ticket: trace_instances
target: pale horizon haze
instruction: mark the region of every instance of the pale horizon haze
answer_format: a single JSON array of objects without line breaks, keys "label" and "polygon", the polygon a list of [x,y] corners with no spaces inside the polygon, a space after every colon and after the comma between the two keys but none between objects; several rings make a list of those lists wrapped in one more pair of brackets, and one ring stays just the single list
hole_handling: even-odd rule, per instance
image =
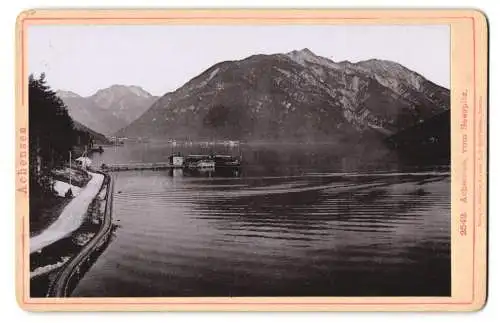
[{"label": "pale horizon haze", "polygon": [[173,91],[218,62],[243,59],[254,54],[269,54],[282,53],[308,48],[317,55],[324,56],[336,62],[346,60],[354,62],[375,58],[394,61],[422,75],[431,81],[446,88],[450,88],[450,30],[448,25],[327,25],[231,26],[113,25],[84,25],[64,26],[47,25],[43,26],[30,26],[28,30],[28,72],[37,74],[46,73],[48,83],[54,90],[69,90],[83,96],[90,96],[98,90],[115,84],[136,85],[157,96]]}]

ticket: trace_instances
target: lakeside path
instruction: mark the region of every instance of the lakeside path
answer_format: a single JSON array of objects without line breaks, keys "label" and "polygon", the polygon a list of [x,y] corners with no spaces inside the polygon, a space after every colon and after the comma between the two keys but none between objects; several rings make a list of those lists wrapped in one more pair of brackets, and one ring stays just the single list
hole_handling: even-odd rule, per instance
[{"label": "lakeside path", "polygon": [[74,231],[79,228],[87,212],[89,205],[100,190],[104,179],[104,175],[96,173],[88,172],[92,177],[85,187],[64,209],[58,219],[38,235],[30,238],[30,253],[36,252],[49,245],[65,237]]},{"label": "lakeside path", "polygon": [[108,238],[112,228],[112,210],[114,183],[113,178],[109,176],[109,181],[107,187],[105,212],[104,215],[104,221],[96,234],[70,262],[66,266],[57,276],[53,283],[49,287],[47,296],[52,297],[69,297],[72,291],[70,286],[74,284],[76,285],[91,265],[93,264],[90,258],[95,251],[99,252],[106,240]]}]

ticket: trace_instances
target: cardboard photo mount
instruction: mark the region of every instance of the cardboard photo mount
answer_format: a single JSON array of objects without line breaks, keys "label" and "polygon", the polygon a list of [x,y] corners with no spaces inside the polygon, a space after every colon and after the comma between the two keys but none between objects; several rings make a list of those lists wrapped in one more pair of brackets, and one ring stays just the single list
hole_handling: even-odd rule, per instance
[{"label": "cardboard photo mount", "polygon": [[[16,295],[18,303],[23,309],[31,311],[283,311],[472,311],[479,310],[487,303],[487,176],[488,48],[487,19],[484,13],[476,10],[368,10],[302,9],[298,10],[240,9],[162,9],[56,10],[35,9],[22,12],[17,19],[16,39],[17,43],[16,90],[16,277]],[[74,24],[121,25],[181,25],[278,25],[282,24],[293,25],[329,24],[344,25],[449,25],[451,34],[451,93],[451,239],[452,297],[218,297],[112,298],[29,298],[29,239],[28,136],[28,85],[27,36],[32,25],[70,25]]]}]

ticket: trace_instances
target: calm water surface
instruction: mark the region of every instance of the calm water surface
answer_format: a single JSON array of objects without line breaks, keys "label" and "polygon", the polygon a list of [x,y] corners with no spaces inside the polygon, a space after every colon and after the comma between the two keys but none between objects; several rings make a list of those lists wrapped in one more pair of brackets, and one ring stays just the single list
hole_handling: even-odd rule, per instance
[{"label": "calm water surface", "polygon": [[[243,155],[245,164],[240,171],[213,172],[161,171],[135,171],[115,173],[115,192],[112,217],[117,227],[111,243],[75,289],[72,296],[83,297],[160,296],[387,296],[450,295],[450,176],[442,168],[422,169],[406,166],[396,158],[363,158],[366,153],[353,151],[347,159],[345,153],[324,145],[315,147],[301,146],[243,147],[230,153]],[[95,164],[108,163],[165,161],[173,149],[165,144],[131,144],[125,146],[107,148],[104,154],[93,156]],[[177,148],[186,152],[200,152],[200,148]]]}]

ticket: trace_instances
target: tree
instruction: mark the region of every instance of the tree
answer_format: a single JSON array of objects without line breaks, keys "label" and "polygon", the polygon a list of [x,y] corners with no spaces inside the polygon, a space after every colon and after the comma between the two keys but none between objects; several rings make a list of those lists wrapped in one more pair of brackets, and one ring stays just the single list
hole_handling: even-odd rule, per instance
[{"label": "tree", "polygon": [[69,153],[76,141],[76,133],[73,128],[73,122],[63,102],[47,84],[44,73],[42,73],[38,79],[32,75],[29,76],[29,140],[30,162],[30,190],[33,196],[42,196],[52,191],[51,170],[61,165],[67,160]]}]

